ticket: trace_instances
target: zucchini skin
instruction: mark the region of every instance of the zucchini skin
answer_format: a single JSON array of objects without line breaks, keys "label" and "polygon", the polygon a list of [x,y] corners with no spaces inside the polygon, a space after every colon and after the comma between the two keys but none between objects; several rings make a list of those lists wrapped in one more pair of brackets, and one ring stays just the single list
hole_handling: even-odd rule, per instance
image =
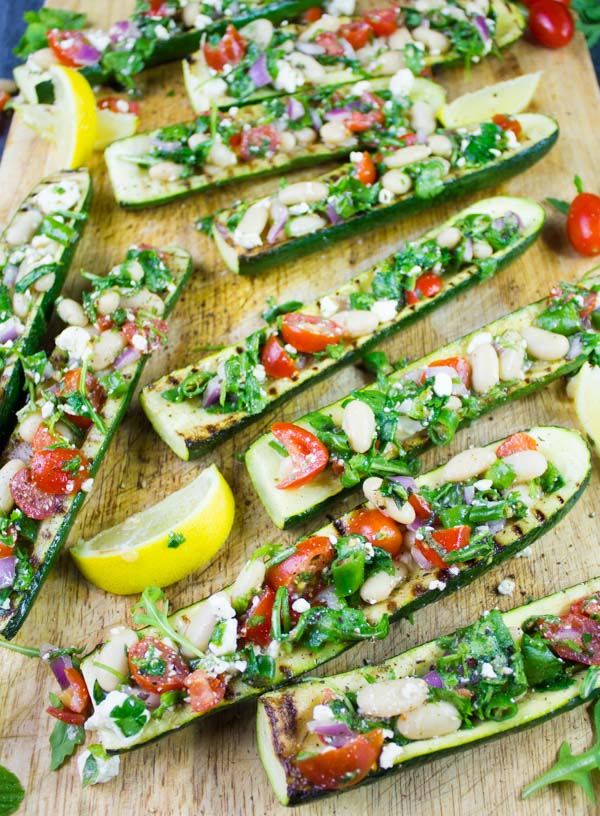
[{"label": "zucchini skin", "polygon": [[[56,264],[55,281],[51,289],[45,293],[28,333],[20,347],[20,351],[24,356],[28,356],[38,350],[47,328],[48,318],[56,300],[60,294],[85,225],[87,220],[75,219],[71,227],[77,232],[77,240],[64,247],[60,261]],[[10,374],[6,378],[6,368],[0,377],[0,446],[5,443],[16,421],[16,412],[23,395],[24,376],[21,362],[13,359],[7,363],[7,368],[12,367]],[[88,174],[88,186],[86,194],[78,211],[89,215],[92,197],[92,182]],[[75,171],[63,171],[48,178],[73,172],[81,173],[80,169]]]},{"label": "zucchini skin", "polygon": [[[234,424],[217,430],[209,439],[202,440],[186,439],[188,459],[198,458],[222,443],[231,436],[262,417],[267,412],[276,408],[305,389],[319,382],[345,366],[358,360],[367,352],[387,338],[403,330],[447,302],[481,282],[478,275],[474,274],[455,286],[449,286],[438,296],[423,302],[419,309],[413,311],[403,319],[375,334],[370,340],[359,347],[353,349],[331,365],[318,372],[315,376],[300,383],[294,388],[280,395],[268,405],[265,411],[255,414],[247,415]],[[520,242],[502,258],[496,269],[496,273],[513,262],[530,247],[537,238],[542,227],[541,223],[539,229]],[[142,398],[142,405],[145,411],[145,405]],[[151,416],[147,413],[151,422]]]},{"label": "zucchini skin", "polygon": [[[436,590],[428,590],[424,587],[412,601],[398,606],[390,615],[390,622],[396,622],[409,617],[416,611],[461,588],[531,544],[549,530],[565,516],[579,499],[589,482],[592,467],[589,449],[581,434],[576,431],[554,428],[570,434],[584,445],[588,453],[587,467],[582,479],[578,482],[568,498],[563,498],[560,508],[542,521],[536,517],[531,530],[519,537],[514,530],[515,540],[507,546],[499,545],[491,559],[480,567],[466,569],[458,575],[452,575],[446,571],[437,571],[435,575],[440,575],[446,583],[446,587],[442,595]],[[267,688],[256,688],[243,684],[243,691],[225,700],[215,708],[201,714],[194,715],[180,724],[142,742],[119,749],[108,749],[108,753],[120,753],[138,748],[151,743],[198,720],[213,716],[222,710],[254,698],[292,682],[294,678],[314,669],[350,649],[356,644],[330,644],[321,648],[317,653],[311,653],[310,662],[299,671],[288,667],[286,674],[279,670],[277,680]],[[83,667],[85,676],[85,662],[92,660],[95,653],[103,644],[98,644],[95,649],[83,658]],[[177,615],[185,613],[186,607],[177,611]],[[491,444],[496,447],[501,439]],[[314,536],[322,533],[315,531]]]},{"label": "zucchini skin", "polygon": [[[60,527],[55,534],[33,576],[31,584],[27,591],[23,593],[17,607],[11,612],[10,616],[0,617],[0,633],[8,640],[12,639],[19,630],[28,615],[43,584],[68,537],[77,515],[87,496],[81,489],[74,497]],[[90,477],[95,477],[113,437],[119,426],[128,408],[148,358],[147,355],[141,358],[130,381],[128,391],[119,400],[120,404],[107,430],[89,468]],[[185,252],[187,260],[185,268],[178,280],[176,288],[165,302],[165,317],[171,312],[192,272],[192,264],[190,256]]]}]

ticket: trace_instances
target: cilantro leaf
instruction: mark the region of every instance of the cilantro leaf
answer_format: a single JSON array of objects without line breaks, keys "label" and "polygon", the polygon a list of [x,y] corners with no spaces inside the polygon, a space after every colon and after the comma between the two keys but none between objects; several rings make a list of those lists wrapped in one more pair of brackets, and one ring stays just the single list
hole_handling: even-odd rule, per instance
[{"label": "cilantro leaf", "polygon": [[77,746],[82,744],[85,740],[85,734],[83,726],[70,724],[65,723],[61,721],[57,721],[52,732],[49,739],[51,747],[51,770],[56,770],[61,767],[65,760],[73,754]]}]

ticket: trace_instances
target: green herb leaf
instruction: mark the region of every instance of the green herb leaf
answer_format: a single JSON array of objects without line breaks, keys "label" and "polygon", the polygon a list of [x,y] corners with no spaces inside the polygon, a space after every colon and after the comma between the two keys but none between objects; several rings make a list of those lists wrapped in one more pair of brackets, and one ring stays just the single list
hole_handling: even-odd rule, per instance
[{"label": "green herb leaf", "polygon": [[578,16],[576,23],[576,28],[584,34],[589,48],[593,48],[600,40],[600,6],[596,0],[573,0],[571,8],[575,11]]},{"label": "green herb leaf", "polygon": [[13,773],[3,766],[0,766],[0,816],[9,816],[17,811],[25,796],[25,792],[17,777]]},{"label": "green herb leaf", "polygon": [[86,25],[86,16],[83,14],[65,10],[46,8],[41,8],[38,12],[29,11],[24,14],[24,21],[28,24],[24,35],[13,52],[19,59],[24,60],[32,53],[48,46],[46,35],[47,31],[54,28],[63,30],[80,29]]},{"label": "green herb leaf", "polygon": [[129,696],[122,704],[114,707],[110,712],[110,716],[114,721],[125,737],[129,737],[134,736],[142,730],[148,720],[148,710],[142,700],[133,696]]},{"label": "green herb leaf", "polygon": [[175,549],[185,542],[186,538],[183,534],[179,533],[172,532],[170,533],[167,546],[170,548]]},{"label": "green herb leaf", "polygon": [[[198,657],[203,657],[204,653],[195,646],[172,626],[168,620],[168,612],[169,604],[160,588],[151,586],[145,589],[139,602],[132,607],[133,621],[136,625],[145,626],[150,626],[159,632],[161,637],[165,636],[170,638],[176,643]],[[157,605],[162,601],[162,609]]]},{"label": "green herb leaf", "polygon": [[551,197],[546,197],[546,202],[555,208],[564,215],[567,215],[570,206],[569,202],[555,198]]},{"label": "green herb leaf", "polygon": [[77,746],[82,744],[85,740],[85,732],[83,726],[70,724],[65,723],[61,721],[57,721],[51,734],[49,739],[51,747],[51,770],[56,770],[61,767],[65,760],[73,754]]}]

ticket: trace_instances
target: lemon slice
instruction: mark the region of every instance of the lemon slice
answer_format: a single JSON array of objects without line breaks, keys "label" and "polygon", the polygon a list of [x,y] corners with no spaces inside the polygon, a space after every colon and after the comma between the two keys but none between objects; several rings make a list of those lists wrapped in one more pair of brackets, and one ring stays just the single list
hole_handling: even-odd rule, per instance
[{"label": "lemon slice", "polygon": [[132,136],[136,133],[139,122],[139,117],[133,113],[117,113],[108,109],[99,109],[97,112],[97,127],[96,140],[94,146],[94,150],[103,150],[114,141]]},{"label": "lemon slice", "polygon": [[93,584],[106,591],[121,595],[127,595],[141,592],[149,585],[168,586],[207,564],[222,547],[232,527],[235,507],[231,489],[214,463],[190,483],[155,505],[100,533],[88,541],[80,541],[69,551],[82,574]]},{"label": "lemon slice", "polygon": [[600,404],[600,367],[592,365],[587,361],[574,378],[568,384],[568,395],[574,400],[575,408],[581,426],[588,437],[597,454],[600,454],[600,412],[598,408]]},{"label": "lemon slice", "polygon": [[454,128],[488,120],[497,114],[515,115],[523,111],[529,106],[542,75],[540,71],[498,83],[461,96],[449,103],[442,106],[437,117],[446,128]]}]

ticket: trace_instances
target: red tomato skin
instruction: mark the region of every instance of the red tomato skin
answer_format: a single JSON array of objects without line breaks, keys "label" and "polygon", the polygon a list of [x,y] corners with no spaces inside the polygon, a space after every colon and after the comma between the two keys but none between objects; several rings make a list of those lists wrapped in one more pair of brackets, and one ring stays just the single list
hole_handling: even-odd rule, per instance
[{"label": "red tomato skin", "polygon": [[[161,694],[167,691],[179,690],[185,687],[185,681],[190,672],[185,662],[176,650],[156,638],[146,637],[128,649],[128,659],[130,672],[136,684],[146,691]],[[148,649],[152,645],[157,653],[157,657],[165,661],[166,666],[163,676],[155,676],[143,673],[135,662],[144,658]]]},{"label": "red tomato skin", "polygon": [[297,374],[298,369],[293,359],[284,348],[280,341],[276,336],[272,335],[267,341],[261,351],[261,363],[264,367],[267,375],[277,379],[290,378]]},{"label": "red tomato skin", "polygon": [[49,715],[67,724],[82,726],[85,722],[87,716],[65,709],[61,709],[51,706],[46,709],[46,711]]},{"label": "red tomato skin", "polygon": [[518,139],[522,132],[522,127],[519,121],[511,117],[508,117],[503,114],[497,114],[493,116],[492,121],[501,128],[506,131],[509,130],[513,132]]},{"label": "red tomato skin", "polygon": [[327,55],[337,57],[344,56],[345,52],[344,48],[338,40],[337,35],[333,32],[320,32],[315,39],[316,44],[322,46],[325,50]]},{"label": "red tomato skin", "polygon": [[459,356],[439,360],[428,363],[428,368],[441,367],[447,367],[454,368],[466,388],[470,388],[471,382],[471,367],[468,361],[465,357]]},{"label": "red tomato skin", "polygon": [[[471,530],[470,526],[459,526],[454,528],[437,530],[432,533],[432,537],[436,544],[443,548],[447,553],[464,547],[469,543]],[[415,545],[426,559],[435,567],[441,569],[447,568],[447,564],[441,555],[433,548],[421,541],[416,541]]]},{"label": "red tomato skin", "polygon": [[329,790],[344,789],[352,786],[364,779],[376,762],[380,754],[384,739],[382,729],[376,729],[366,734],[359,734],[352,741],[341,747],[330,749],[320,754],[295,761],[295,765],[304,777],[320,789]]},{"label": "red tomato skin", "polygon": [[[90,47],[91,45],[86,37],[81,31],[75,30],[50,29],[46,33],[46,37],[49,46],[60,63],[68,67],[79,68],[83,65],[78,59],[78,55],[82,47]],[[64,43],[68,43],[67,47]]]},{"label": "red tomato skin", "polygon": [[280,147],[281,139],[279,132],[273,125],[260,125],[243,132],[241,137],[240,148],[240,154],[244,160],[250,161],[258,157],[252,153],[251,147],[257,147],[263,149],[265,142],[268,142],[268,146],[264,155],[270,157],[274,155]]},{"label": "red tomato skin", "polygon": [[10,557],[14,555],[14,551],[13,547],[7,545],[0,542],[0,559],[7,557]]},{"label": "red tomato skin", "polygon": [[[271,641],[271,621],[273,606],[275,598],[275,593],[271,586],[267,586],[258,597],[251,604],[245,615],[245,622],[240,629],[240,636],[247,642],[253,643],[260,646],[267,646]],[[265,619],[261,622],[251,626],[247,626],[247,621],[256,616],[261,616]]]},{"label": "red tomato skin", "polygon": [[322,10],[319,6],[308,8],[301,16],[302,22],[309,23],[315,22],[322,17]]},{"label": "red tomato skin", "polygon": [[69,682],[68,688],[59,693],[58,697],[64,705],[69,710],[79,714],[85,714],[90,708],[91,702],[87,687],[83,676],[79,670],[72,667],[65,669],[65,675]]},{"label": "red tomato skin", "polygon": [[242,60],[246,52],[246,41],[233,25],[229,24],[221,40],[216,46],[212,46],[209,42],[205,42],[203,46],[203,52],[204,58],[209,67],[220,73],[227,64],[235,66]]},{"label": "red tomato skin", "polygon": [[363,185],[371,185],[377,180],[377,173],[375,165],[369,153],[367,152],[362,152],[362,158],[355,165],[354,174]]},{"label": "red tomato skin", "polygon": [[374,125],[383,123],[385,118],[383,113],[379,108],[366,113],[359,111],[353,111],[348,119],[346,119],[344,123],[348,131],[355,133],[361,133],[371,129]]},{"label": "red tomato skin", "polygon": [[537,443],[535,439],[528,434],[523,432],[519,432],[510,436],[499,445],[496,450],[496,454],[499,459],[525,450],[537,450]]},{"label": "red tomato skin", "polygon": [[355,20],[341,26],[338,31],[338,36],[346,40],[356,50],[365,46],[373,38],[373,28],[369,23],[363,20]]},{"label": "red tomato skin", "polygon": [[300,352],[309,353],[324,351],[328,345],[336,344],[343,335],[343,330],[332,320],[296,312],[283,315],[281,333],[284,343],[288,343]]},{"label": "red tomato skin", "polygon": [[52,433],[46,424],[42,423],[38,428],[35,433],[31,443],[33,451],[36,452],[48,449],[54,445],[61,441],[61,437]]},{"label": "red tomato skin", "polygon": [[[121,113],[132,113],[139,116],[140,111],[140,107],[137,102],[117,97],[107,97],[97,102],[97,107],[102,110],[107,109],[114,113],[120,114]],[[123,102],[127,106],[127,110],[122,110],[119,108],[123,107]]]},{"label": "red tomato skin", "polygon": [[430,506],[422,497],[415,493],[411,493],[407,499],[415,511],[417,518],[422,519],[427,519],[431,517],[432,513]]},{"label": "red tomato skin", "polygon": [[406,290],[405,295],[406,305],[413,305],[417,304],[420,300],[420,293],[416,290]]},{"label": "red tomato skin", "polygon": [[295,552],[284,561],[270,568],[267,572],[266,581],[273,591],[283,586],[301,593],[320,576],[324,568],[332,562],[335,556],[335,549],[327,536],[314,536],[298,543]]},{"label": "red tomato skin", "polygon": [[292,461],[292,473],[277,484],[277,489],[297,488],[311,481],[321,472],[325,469],[329,459],[329,453],[325,445],[311,432],[294,424],[285,422],[274,423],[271,430],[276,439],[286,448]]},{"label": "red tomato skin", "polygon": [[62,510],[64,500],[62,496],[50,494],[40,489],[34,482],[29,468],[25,467],[13,476],[10,482],[10,490],[17,506],[21,510],[30,518],[37,520],[41,520],[53,517],[57,513]]},{"label": "red tomato skin", "polygon": [[391,6],[391,8],[375,9],[364,13],[363,17],[373,30],[376,37],[384,37],[389,36],[396,31],[398,27],[397,18],[397,10]]},{"label": "red tomato skin", "polygon": [[419,276],[416,281],[416,287],[424,296],[429,298],[433,297],[439,293],[443,287],[443,283],[440,276],[432,272],[426,272]]},{"label": "red tomato skin", "polygon": [[403,534],[399,524],[376,508],[362,508],[352,514],[347,524],[347,534],[363,535],[371,544],[385,550],[394,558],[400,553],[403,543]]},{"label": "red tomato skin", "polygon": [[564,47],[573,39],[575,29],[572,15],[567,6],[556,0],[537,0],[530,8],[529,17],[529,29],[534,39],[545,47],[554,49]]},{"label": "red tomato skin", "polygon": [[566,225],[567,235],[572,246],[578,253],[587,256],[594,256],[600,253],[600,197],[593,194],[584,192],[577,195],[569,207]]},{"label": "red tomato skin", "polygon": [[[87,396],[96,412],[100,411],[106,400],[106,392],[94,375],[89,372],[86,375],[85,389]],[[58,396],[65,397],[79,390],[81,375],[81,369],[71,369],[65,374],[57,391]],[[71,423],[82,430],[87,430],[92,426],[93,422],[91,418],[84,416],[66,414]]]},{"label": "red tomato skin", "polygon": [[[36,487],[48,494],[61,496],[76,493],[80,488],[82,483],[89,477],[86,469],[87,461],[79,449],[58,448],[53,450],[44,450],[34,453],[30,465],[31,478]],[[77,471],[73,472],[65,471],[62,467],[78,457],[81,459],[81,465]]]},{"label": "red tomato skin", "polygon": [[200,713],[212,709],[222,701],[225,695],[226,687],[226,681],[221,677],[212,677],[202,670],[197,670],[187,676],[184,682],[185,687],[189,689],[190,704],[194,713]]}]

